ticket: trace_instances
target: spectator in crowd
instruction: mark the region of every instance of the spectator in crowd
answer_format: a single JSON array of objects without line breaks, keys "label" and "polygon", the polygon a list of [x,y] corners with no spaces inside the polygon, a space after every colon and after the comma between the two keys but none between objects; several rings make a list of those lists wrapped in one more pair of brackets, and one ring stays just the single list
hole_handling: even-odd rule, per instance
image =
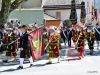
[{"label": "spectator in crowd", "polygon": [[3,52],[4,50],[3,40],[4,38],[4,27],[0,28],[0,52]]},{"label": "spectator in crowd", "polygon": [[95,37],[95,33],[93,29],[93,26],[91,24],[87,27],[86,32],[87,38],[88,46],[90,50],[90,55],[93,55],[94,49],[94,43]]},{"label": "spectator in crowd", "polygon": [[99,49],[100,41],[100,26],[98,22],[96,25],[96,29],[98,30],[95,30],[95,37],[97,44],[97,51]]},{"label": "spectator in crowd", "polygon": [[66,47],[66,45],[67,33],[65,28],[63,26],[61,29],[60,36],[61,34],[61,38],[63,42],[65,45]]},{"label": "spectator in crowd", "polygon": [[72,28],[68,28],[67,30],[67,34],[68,42],[68,46],[71,47],[71,43],[72,33]]}]

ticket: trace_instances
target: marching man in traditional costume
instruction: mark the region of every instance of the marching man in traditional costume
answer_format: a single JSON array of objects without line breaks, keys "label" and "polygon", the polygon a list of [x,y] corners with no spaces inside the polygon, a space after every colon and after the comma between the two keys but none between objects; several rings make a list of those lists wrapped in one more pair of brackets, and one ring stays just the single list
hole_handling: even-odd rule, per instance
[{"label": "marching man in traditional costume", "polygon": [[84,45],[86,36],[84,28],[81,26],[80,27],[80,31],[79,36],[77,42],[77,47],[79,48],[77,48],[79,52],[80,58],[83,58],[84,56]]},{"label": "marching man in traditional costume", "polygon": [[78,39],[80,31],[78,24],[74,25],[73,24],[72,35],[72,39],[74,44],[76,45],[76,43]]},{"label": "marching man in traditional costume", "polygon": [[90,50],[90,55],[93,55],[94,43],[95,37],[95,33],[91,24],[87,27],[86,33],[87,37],[88,46]]},{"label": "marching man in traditional costume", "polygon": [[[17,56],[16,52],[17,46],[17,42],[12,43],[14,41],[17,39],[17,35],[15,34],[13,29],[12,28],[8,28],[6,29],[7,33],[6,31],[6,37],[5,35],[4,41],[3,41],[6,46],[6,60],[4,60],[4,62],[8,62],[8,59],[13,56],[14,57],[14,61],[16,61],[16,54]],[[10,44],[11,42],[12,44]]]},{"label": "marching man in traditional costume", "polygon": [[0,28],[0,52],[2,53],[4,50],[3,44],[4,34],[4,28]]},{"label": "marching man in traditional costume", "polygon": [[59,30],[56,30],[58,29],[54,27],[56,26],[50,26],[48,31],[49,45],[49,62],[46,64],[52,64],[52,60],[54,57],[58,58],[58,63],[59,61],[59,34],[60,34]]},{"label": "marching man in traditional costume", "polygon": [[24,26],[20,27],[21,33],[22,31],[22,36],[20,38],[20,60],[19,58],[20,63],[18,69],[23,69],[24,58],[28,58],[30,62],[30,67],[34,66],[33,65],[33,62],[31,50],[30,46],[29,35],[27,32],[27,26],[26,25],[22,25]]},{"label": "marching man in traditional costume", "polygon": [[99,50],[100,48],[99,49],[100,41],[100,26],[98,22],[96,25],[95,33],[95,37],[97,44],[97,50]]}]

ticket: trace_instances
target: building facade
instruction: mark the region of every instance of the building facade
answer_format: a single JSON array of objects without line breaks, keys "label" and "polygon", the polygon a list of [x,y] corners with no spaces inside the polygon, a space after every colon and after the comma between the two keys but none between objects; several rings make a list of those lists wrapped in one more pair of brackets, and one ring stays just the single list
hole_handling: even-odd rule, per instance
[{"label": "building facade", "polygon": [[[44,13],[45,13],[57,19],[62,21],[67,20],[69,20],[70,15],[71,11],[71,1],[73,0],[48,0],[50,1],[46,0],[42,0],[42,6],[44,9]],[[80,4],[81,4],[82,1],[85,1],[86,15],[87,13],[86,17],[86,21],[87,19],[91,19],[92,5],[94,6],[94,0],[76,0],[76,7],[77,17],[77,21],[80,22],[81,8]]]},{"label": "building facade", "polygon": [[[70,15],[71,11],[71,1],[73,0],[48,0],[50,1],[46,0],[43,0],[42,3],[42,5],[44,9],[44,13],[48,14],[48,15],[52,16],[57,19],[62,21],[67,20],[69,20]],[[80,6],[81,0],[77,0],[79,1],[76,1],[76,10],[78,13],[79,15],[80,10]],[[78,16],[78,20],[79,18],[81,16]]]}]

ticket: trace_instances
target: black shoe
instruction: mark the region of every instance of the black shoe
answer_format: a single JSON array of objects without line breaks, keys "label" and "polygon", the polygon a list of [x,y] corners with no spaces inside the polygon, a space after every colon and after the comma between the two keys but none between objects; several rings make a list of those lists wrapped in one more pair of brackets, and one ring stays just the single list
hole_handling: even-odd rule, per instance
[{"label": "black shoe", "polygon": [[93,55],[93,53],[90,53],[90,55]]},{"label": "black shoe", "polygon": [[19,66],[19,67],[16,68],[18,69],[23,69],[23,66]]},{"label": "black shoe", "polygon": [[30,67],[34,66],[32,65],[34,64],[30,64]]},{"label": "black shoe", "polygon": [[93,55],[93,52],[90,52],[90,55]]},{"label": "black shoe", "polygon": [[4,63],[8,63],[8,60],[3,60]]},{"label": "black shoe", "polygon": [[45,64],[52,64],[52,62],[48,62]]},{"label": "black shoe", "polygon": [[93,52],[90,52],[90,55],[93,55]]},{"label": "black shoe", "polygon": [[93,55],[93,50],[91,50],[90,53],[90,55]]}]

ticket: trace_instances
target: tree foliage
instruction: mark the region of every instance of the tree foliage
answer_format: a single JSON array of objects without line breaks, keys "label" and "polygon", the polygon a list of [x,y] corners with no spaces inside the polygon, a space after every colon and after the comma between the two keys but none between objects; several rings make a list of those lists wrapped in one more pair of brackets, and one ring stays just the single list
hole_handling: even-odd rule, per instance
[{"label": "tree foliage", "polygon": [[7,21],[8,17],[11,12],[17,8],[18,8],[18,6],[23,2],[28,0],[2,0],[1,6],[0,17],[0,28],[4,27],[4,25]]}]

